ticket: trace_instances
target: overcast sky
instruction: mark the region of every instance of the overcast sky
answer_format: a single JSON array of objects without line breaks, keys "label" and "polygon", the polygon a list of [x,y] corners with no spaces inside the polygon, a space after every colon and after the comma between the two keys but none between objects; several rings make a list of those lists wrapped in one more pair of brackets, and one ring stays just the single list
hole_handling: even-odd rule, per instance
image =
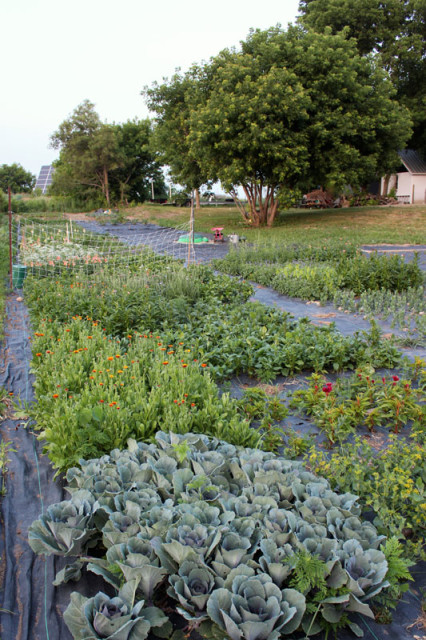
[{"label": "overcast sky", "polygon": [[210,3],[193,0],[80,0],[3,0],[0,4],[0,22],[2,26],[0,39],[1,79],[0,124],[0,164],[20,163],[25,169],[37,175],[42,164],[50,164],[57,156],[57,152],[49,148],[49,137],[63,120],[85,99],[92,101],[103,122],[120,122],[149,115],[141,93],[144,86],[171,76],[177,67],[186,70],[192,63],[207,60],[225,47],[237,46],[247,35],[251,27],[264,29],[280,23],[284,26],[296,19],[299,0],[214,0]]}]

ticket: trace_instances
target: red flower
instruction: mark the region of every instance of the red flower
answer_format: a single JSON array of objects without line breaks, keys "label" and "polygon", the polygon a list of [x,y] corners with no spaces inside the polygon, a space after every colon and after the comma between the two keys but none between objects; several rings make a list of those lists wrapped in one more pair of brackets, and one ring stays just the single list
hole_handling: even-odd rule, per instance
[{"label": "red flower", "polygon": [[397,375],[393,375],[392,378],[394,382],[399,381],[399,377]]}]

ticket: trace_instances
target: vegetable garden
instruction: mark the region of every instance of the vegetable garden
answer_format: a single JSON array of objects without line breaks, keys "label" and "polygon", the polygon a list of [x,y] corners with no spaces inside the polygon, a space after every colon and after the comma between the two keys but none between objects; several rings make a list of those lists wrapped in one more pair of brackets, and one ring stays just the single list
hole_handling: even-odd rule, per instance
[{"label": "vegetable garden", "polygon": [[[413,566],[424,559],[425,490],[424,437],[425,361],[403,361],[396,341],[383,338],[377,325],[345,337],[332,325],[320,326],[251,300],[254,280],[291,296],[331,301],[343,307],[342,296],[363,305],[366,313],[378,314],[379,300],[395,299],[394,322],[410,326],[418,341],[424,331],[422,297],[423,275],[416,262],[407,265],[400,258],[362,257],[354,246],[334,243],[326,249],[303,246],[272,247],[237,250],[214,266],[189,264],[139,246],[124,263],[92,251],[92,235],[78,231],[82,254],[63,259],[54,233],[49,232],[25,280],[24,297],[31,319],[31,366],[35,403],[13,396],[15,415],[27,425],[19,427],[39,440],[67,497],[42,506],[40,517],[29,526],[29,544],[35,554],[59,559],[55,581],[58,592],[69,594],[60,638],[116,638],[122,640],[198,637],[238,640],[359,636],[376,621],[390,622],[392,611],[408,588]],[[12,611],[2,615],[7,629],[19,629]],[[298,415],[310,424],[309,433],[300,433],[294,425]],[[6,487],[11,490],[15,479],[8,477]],[[52,252],[61,256],[50,264]]]}]

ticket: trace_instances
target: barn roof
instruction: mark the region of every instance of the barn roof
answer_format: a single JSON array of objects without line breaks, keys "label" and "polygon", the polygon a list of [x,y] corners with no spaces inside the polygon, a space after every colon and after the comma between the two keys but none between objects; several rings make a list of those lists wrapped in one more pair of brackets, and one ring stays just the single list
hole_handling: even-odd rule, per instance
[{"label": "barn roof", "polygon": [[426,163],[416,151],[407,149],[399,152],[399,155],[403,163],[409,172],[413,174],[426,174]]}]

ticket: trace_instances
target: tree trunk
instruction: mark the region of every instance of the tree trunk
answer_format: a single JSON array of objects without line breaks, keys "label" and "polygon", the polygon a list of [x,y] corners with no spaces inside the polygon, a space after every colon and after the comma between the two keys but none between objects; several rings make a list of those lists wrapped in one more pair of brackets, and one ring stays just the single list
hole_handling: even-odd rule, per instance
[{"label": "tree trunk", "polygon": [[196,208],[199,209],[201,208],[200,200],[200,196],[199,189],[197,188],[194,190],[195,192]]},{"label": "tree trunk", "polygon": [[106,200],[108,208],[110,207],[110,199],[109,190],[108,173],[107,169],[104,165],[103,171],[103,175],[104,193]]},{"label": "tree trunk", "polygon": [[383,186],[381,195],[384,196],[388,195],[388,190],[390,178],[391,177],[390,174],[386,174],[383,181]]}]

